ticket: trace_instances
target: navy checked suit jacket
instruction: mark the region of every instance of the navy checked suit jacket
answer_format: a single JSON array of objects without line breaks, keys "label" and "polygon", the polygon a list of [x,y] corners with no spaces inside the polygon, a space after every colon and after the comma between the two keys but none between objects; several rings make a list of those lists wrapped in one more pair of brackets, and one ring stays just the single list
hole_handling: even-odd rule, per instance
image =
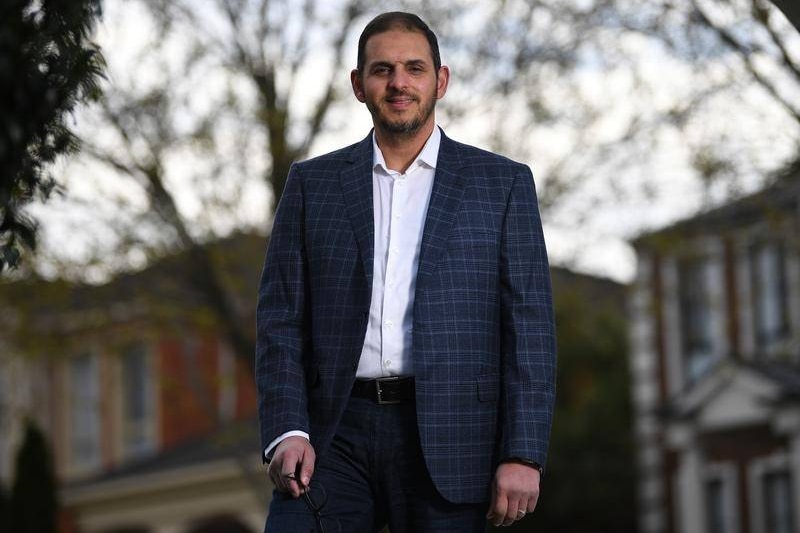
[{"label": "navy checked suit jacket", "polygon": [[[549,270],[532,175],[528,167],[497,155],[453,141],[443,134],[421,246],[413,313],[413,361],[419,434],[426,464],[437,489],[448,500],[459,503],[488,501],[494,468],[505,458],[523,458],[545,465],[555,394],[556,350]],[[293,429],[308,432],[318,457],[324,455],[349,398],[364,340],[370,303],[373,266],[372,134],[357,144],[292,166],[275,218],[259,291],[257,317],[256,375],[262,449],[280,435]]]}]

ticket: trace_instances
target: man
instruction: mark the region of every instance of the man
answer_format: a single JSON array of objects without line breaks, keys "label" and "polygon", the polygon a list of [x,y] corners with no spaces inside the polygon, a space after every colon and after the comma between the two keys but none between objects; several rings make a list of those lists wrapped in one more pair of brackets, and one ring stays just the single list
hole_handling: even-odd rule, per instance
[{"label": "man", "polygon": [[529,167],[451,140],[434,124],[434,106],[446,94],[450,73],[441,63],[436,36],[420,18],[395,11],[374,18],[359,39],[357,68],[350,73],[354,94],[371,112],[375,130],[358,144],[292,166],[276,215],[259,292],[256,374],[264,456],[275,489],[267,523],[267,532],[320,531],[377,532],[388,523],[391,532],[484,531],[487,522],[509,525],[535,509],[549,437],[555,389],[555,338],[548,265],[532,177]]}]

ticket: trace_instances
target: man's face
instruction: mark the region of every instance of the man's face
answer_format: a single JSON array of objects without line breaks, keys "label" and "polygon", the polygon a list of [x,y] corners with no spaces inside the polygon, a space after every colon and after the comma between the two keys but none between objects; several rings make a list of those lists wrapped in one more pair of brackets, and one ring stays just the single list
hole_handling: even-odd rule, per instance
[{"label": "man's face", "polygon": [[436,101],[444,96],[449,76],[448,67],[440,67],[437,77],[430,48],[425,36],[420,33],[401,30],[391,30],[370,37],[365,46],[365,59],[363,73],[353,71],[351,79],[356,97],[367,105],[376,128],[392,135],[412,136],[427,126],[432,127],[434,119],[433,112]]}]

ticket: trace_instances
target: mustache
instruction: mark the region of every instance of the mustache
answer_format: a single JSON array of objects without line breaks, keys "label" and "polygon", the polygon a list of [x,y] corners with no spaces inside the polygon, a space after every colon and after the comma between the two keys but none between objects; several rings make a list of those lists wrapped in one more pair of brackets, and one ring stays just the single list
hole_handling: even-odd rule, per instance
[{"label": "mustache", "polygon": [[404,98],[409,99],[414,101],[418,101],[418,97],[416,95],[406,92],[399,91],[397,92],[393,92],[386,95],[384,99],[387,100],[392,100],[400,98]]}]

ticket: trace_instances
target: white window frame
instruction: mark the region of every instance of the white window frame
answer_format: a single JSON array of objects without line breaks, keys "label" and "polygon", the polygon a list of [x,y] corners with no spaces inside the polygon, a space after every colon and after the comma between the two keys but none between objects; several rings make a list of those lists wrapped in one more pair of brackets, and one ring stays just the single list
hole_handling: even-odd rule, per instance
[{"label": "white window frame", "polygon": [[680,293],[681,284],[679,268],[680,262],[688,258],[702,259],[705,263],[705,279],[709,310],[709,322],[711,346],[707,370],[713,367],[726,356],[729,349],[726,308],[728,300],[725,290],[725,275],[724,242],[717,237],[703,237],[694,240],[675,250],[663,263],[664,324],[667,353],[668,391],[671,396],[679,394],[707,373],[703,372],[691,379],[687,367],[687,355],[684,350],[684,333],[682,325]]},{"label": "white window frame", "polygon": [[[764,505],[764,495],[763,484],[766,474],[781,472],[788,472],[790,476],[795,503],[797,506],[798,482],[796,473],[792,467],[789,454],[785,452],[779,452],[772,455],[752,460],[748,468],[748,480],[750,516],[750,532],[755,533],[771,533],[766,530],[766,519]],[[793,519],[797,521],[798,509],[793,509]]]},{"label": "white window frame", "polygon": [[[119,433],[119,441],[123,459],[129,459],[147,455],[157,448],[157,409],[158,403],[157,399],[158,391],[152,346],[145,342],[134,342],[124,345],[119,353],[117,366],[118,391],[117,414]],[[126,426],[128,422],[126,418],[126,391],[124,369],[125,365],[124,358],[129,350],[135,348],[142,350],[143,354],[145,389],[144,394],[145,408],[144,419],[142,423],[143,440],[139,445],[134,445],[126,439]]]},{"label": "white window frame", "polygon": [[[788,243],[779,237],[772,237],[755,240],[750,244],[749,251],[751,285],[753,332],[755,343],[762,355],[769,357],[784,349],[792,334],[792,329],[790,297],[787,293],[790,289],[790,277],[788,257],[790,253]],[[760,271],[758,267],[765,249],[774,251],[781,250],[777,259],[780,263],[778,267],[783,275],[783,279],[779,281],[782,286],[779,290],[779,311],[784,331],[776,333],[778,336],[765,339],[760,337],[759,323],[762,318],[759,314],[761,301],[764,297],[761,293],[758,276]]]},{"label": "white window frame", "polygon": [[[716,462],[705,465],[704,470],[704,485],[703,496],[706,496],[706,484],[711,481],[720,481],[722,485],[725,527],[725,533],[740,533],[739,520],[739,509],[738,500],[739,496],[738,485],[738,478],[736,464],[732,462]],[[708,502],[705,500],[704,505],[706,520],[708,520]]]},{"label": "white window frame", "polygon": [[[777,355],[788,355],[796,362],[800,362],[800,358],[796,355],[800,350],[800,249],[796,235],[796,227],[790,220],[776,226],[773,222],[761,221],[737,232],[735,241],[736,252],[737,281],[739,308],[738,317],[740,346],[743,358],[751,360],[761,357],[773,357]],[[770,240],[781,240],[784,244],[784,264],[788,305],[786,310],[789,333],[786,339],[766,348],[759,345],[755,324],[756,320],[754,305],[754,294],[751,250],[754,244]]]},{"label": "white window frame", "polygon": [[[102,451],[102,416],[100,408],[102,397],[100,374],[100,359],[94,351],[88,350],[71,357],[66,362],[66,392],[68,408],[66,412],[66,433],[67,453],[69,469],[72,474],[77,475],[91,472],[99,468],[102,463],[101,455]],[[88,413],[84,411],[87,406],[82,406],[82,415],[91,415],[92,410],[94,415],[96,431],[94,442],[95,450],[88,459],[79,458],[76,454],[75,444],[75,426],[73,417],[76,407],[76,385],[74,381],[74,366],[79,358],[86,358],[90,364],[90,374],[89,379],[95,390],[94,405]],[[86,387],[81,387],[84,391]]]}]

